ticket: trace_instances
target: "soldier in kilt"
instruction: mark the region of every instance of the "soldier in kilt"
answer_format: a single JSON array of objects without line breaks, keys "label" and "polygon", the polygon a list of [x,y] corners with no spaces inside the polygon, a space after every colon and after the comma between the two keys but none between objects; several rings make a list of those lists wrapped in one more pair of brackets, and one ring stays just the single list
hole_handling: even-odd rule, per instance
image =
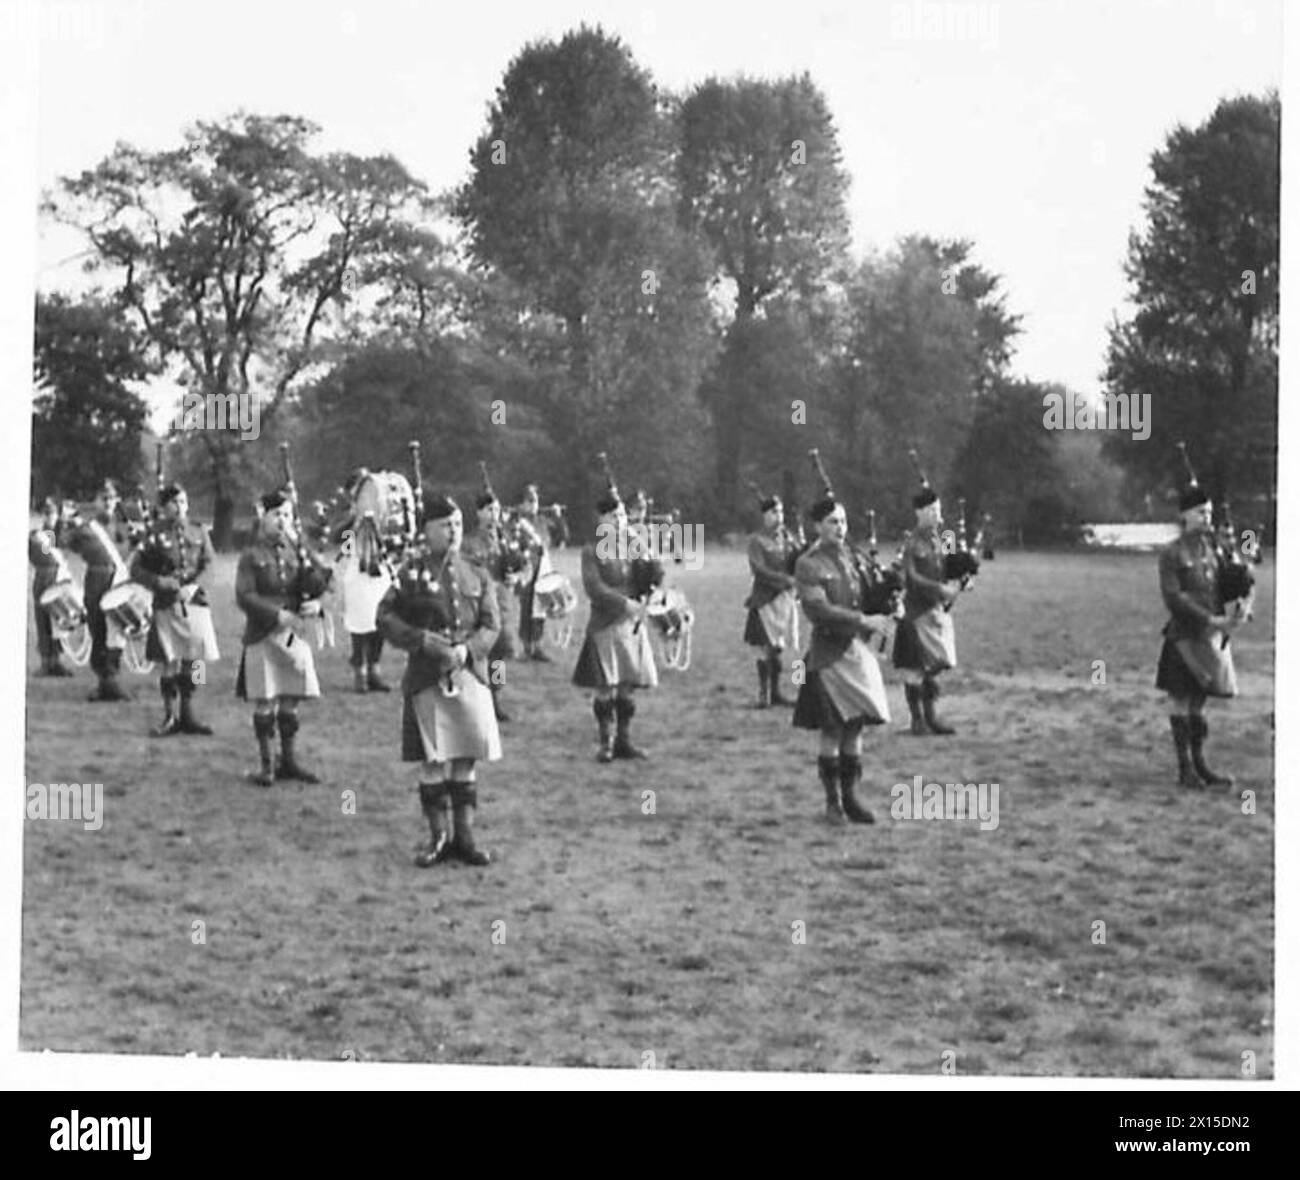
[{"label": "soldier in kilt", "polygon": [[940,533],[942,514],[939,496],[927,483],[913,498],[917,528],[903,549],[903,573],[905,582],[904,615],[895,637],[893,665],[902,671],[913,736],[952,734],[955,730],[938,716],[935,705],[940,695],[937,675],[956,666],[955,632],[950,608],[959,590],[946,579],[946,552]]},{"label": "soldier in kilt", "polygon": [[41,676],[68,677],[74,674],[62,661],[62,641],[54,636],[49,611],[41,605],[41,596],[54,585],[72,579],[66,561],[59,547],[62,537],[64,521],[59,503],[54,498],[48,497],[43,501],[41,525],[29,534],[29,560],[35,572],[32,587],[38,648],[41,659]]},{"label": "soldier in kilt", "polygon": [[[644,604],[655,584],[657,563],[645,558],[631,559],[626,510],[616,491],[612,488],[596,503],[599,516],[597,540],[584,546],[581,556],[583,586],[591,605],[586,634],[573,677],[574,686],[595,690],[593,710],[598,726],[598,762],[607,763],[617,758],[644,759],[647,753],[632,743],[629,731],[636,709],[633,693],[638,688],[655,688],[658,680],[652,645],[644,617]],[[662,581],[662,567],[658,567],[658,578]]]},{"label": "soldier in kilt", "polygon": [[416,865],[425,868],[451,860],[479,866],[490,864],[490,854],[477,846],[473,833],[477,801],[475,762],[500,760],[501,745],[488,684],[492,652],[500,627],[496,588],[488,572],[461,556],[463,520],[459,507],[447,496],[435,496],[426,504],[422,545],[416,545],[401,568],[396,585],[383,597],[378,612],[379,628],[390,642],[409,653],[403,681],[402,759],[422,764],[418,788],[422,811],[430,827],[430,843],[416,855]]},{"label": "soldier in kilt", "polygon": [[1213,506],[1207,493],[1192,482],[1180,497],[1181,535],[1162,550],[1158,567],[1161,593],[1170,616],[1164,630],[1155,686],[1168,694],[1170,723],[1179,771],[1179,785],[1184,788],[1232,787],[1233,778],[1215,773],[1206,763],[1203,750],[1209,729],[1203,712],[1208,696],[1227,698],[1237,695],[1237,683],[1229,634],[1249,612],[1249,606],[1226,607],[1221,586],[1222,561],[1212,528]]},{"label": "soldier in kilt", "polygon": [[[254,701],[253,725],[260,757],[260,770],[249,776],[256,785],[270,787],[276,779],[291,779],[310,784],[319,782],[319,777],[303,768],[296,759],[296,736],[300,728],[298,706],[300,700],[321,695],[311,645],[298,629],[302,619],[321,615],[320,596],[328,586],[329,572],[295,542],[293,501],[286,490],[277,490],[262,497],[257,541],[241,555],[236,574],[236,603],[247,617],[236,694],[241,699]],[[278,725],[282,747],[278,763],[274,758],[274,737]]]},{"label": "soldier in kilt", "polygon": [[749,539],[748,558],[753,578],[751,593],[745,602],[748,612],[744,634],[744,643],[763,649],[757,661],[759,691],[757,707],[793,705],[794,701],[783,696],[780,690],[783,668],[783,652],[798,648],[798,609],[795,592],[796,580],[791,570],[798,549],[785,527],[783,503],[777,495],[769,495],[760,500],[764,529]]},{"label": "soldier in kilt", "polygon": [[153,613],[146,649],[147,658],[161,664],[160,687],[165,713],[164,720],[153,736],[210,735],[213,730],[193,717],[192,700],[201,676],[196,676],[195,661],[212,662],[219,658],[207,597],[200,580],[215,558],[207,527],[188,518],[188,494],[174,482],[159,493],[160,519],[137,550],[131,564],[131,579],[153,592]]},{"label": "soldier in kilt", "polygon": [[526,487],[515,520],[519,546],[526,550],[530,563],[520,582],[521,607],[520,611],[519,634],[523,648],[523,658],[541,662],[551,662],[544,648],[546,618],[534,618],[535,587],[538,577],[552,570],[548,549],[549,529],[541,511],[538,485],[529,483]]},{"label": "soldier in kilt", "polygon": [[476,499],[477,527],[465,537],[461,547],[462,556],[482,569],[493,581],[500,622],[498,636],[488,656],[491,673],[489,680],[495,716],[499,722],[508,722],[510,718],[501,705],[504,669],[508,660],[514,660],[518,654],[517,630],[519,625],[516,586],[528,560],[518,549],[508,544],[503,534],[500,501],[493,491],[485,490]]},{"label": "soldier in kilt", "polygon": [[90,664],[98,679],[98,690],[88,698],[92,701],[118,702],[131,700],[133,696],[118,683],[123,649],[119,643],[110,644],[108,621],[100,605],[105,593],[128,578],[125,556],[131,548],[130,531],[118,512],[121,500],[117,487],[111,480],[105,480],[94,499],[89,520],[79,520],[69,542],[69,548],[81,555],[86,566],[83,590],[92,642]]},{"label": "soldier in kilt", "polygon": [[816,502],[809,513],[817,529],[817,542],[796,562],[795,575],[799,601],[812,626],[812,641],[804,659],[805,677],[796,701],[794,724],[799,728],[819,730],[818,776],[825,792],[827,822],[874,823],[874,816],[858,800],[855,788],[861,777],[861,736],[864,726],[890,722],[888,703],[880,667],[866,640],[873,635],[887,634],[892,624],[886,616],[864,614],[868,577],[863,557],[848,544],[846,509],[829,494]]}]

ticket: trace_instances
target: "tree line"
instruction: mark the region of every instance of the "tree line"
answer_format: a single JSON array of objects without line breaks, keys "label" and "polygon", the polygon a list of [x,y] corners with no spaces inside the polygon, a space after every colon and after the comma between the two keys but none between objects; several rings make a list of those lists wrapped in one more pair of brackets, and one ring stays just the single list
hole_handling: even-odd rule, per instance
[{"label": "tree line", "polygon": [[200,504],[210,497],[215,541],[226,546],[257,491],[278,478],[276,442],[292,439],[303,494],[327,497],[354,466],[405,468],[407,439],[422,439],[432,481],[468,492],[483,457],[507,500],[533,479],[582,526],[601,479],[594,456],[606,450],[620,480],[718,531],[751,525],[753,483],[805,505],[819,492],[804,454],[818,446],[852,512],[874,508],[886,529],[910,524],[908,447],[917,447],[935,485],[1031,543],[1064,540],[1082,519],[1161,511],[1176,480],[1172,441],[1186,438],[1216,489],[1242,501],[1271,494],[1275,461],[1279,106],[1276,94],[1225,100],[1199,129],[1178,128],[1153,156],[1144,230],[1132,234],[1126,262],[1135,314],[1113,324],[1104,375],[1109,392],[1151,394],[1154,426],[1148,442],[1044,430],[1043,398],[1062,389],[1010,376],[1019,324],[1000,278],[979,262],[974,243],[914,235],[856,258],[850,251],[844,166],[832,113],[812,77],[708,79],[681,95],[664,92],[620,40],[589,27],[527,45],[506,68],[459,189],[434,195],[396,159],[315,151],[316,127],[301,118],[241,113],[188,128],[176,149],[146,153],[123,143],[91,170],[60,180],[42,209],[86,234],[94,292],[37,297],[32,493],[85,496],[105,474],[146,481],[145,407],[133,390],[142,380],[167,379],[197,397],[255,402],[259,437],[245,438],[238,427],[173,430],[167,463]]}]

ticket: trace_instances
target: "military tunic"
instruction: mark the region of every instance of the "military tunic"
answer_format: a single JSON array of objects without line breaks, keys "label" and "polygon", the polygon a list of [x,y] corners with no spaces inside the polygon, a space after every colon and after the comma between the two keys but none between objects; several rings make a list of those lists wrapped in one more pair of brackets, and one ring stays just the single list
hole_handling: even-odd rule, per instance
[{"label": "military tunic", "polygon": [[527,565],[527,557],[506,544],[500,529],[490,530],[481,526],[463,538],[461,556],[485,571],[494,583],[500,624],[498,637],[490,654],[490,659],[514,659],[518,653],[519,599],[516,588],[522,572]]},{"label": "military tunic", "polygon": [[583,586],[590,602],[590,614],[584,641],[573,676],[574,686],[596,689],[619,687],[654,688],[659,683],[651,641],[644,619],[643,605],[653,588],[664,579],[660,563],[647,559],[602,558],[598,553],[598,545],[594,542],[583,547],[581,560]]},{"label": "military tunic", "polygon": [[905,583],[904,616],[899,626],[894,646],[893,663],[896,668],[918,671],[931,675],[956,666],[955,633],[951,612],[945,607],[943,593],[945,580],[945,554],[939,532],[936,528],[912,535],[904,548],[903,569]]},{"label": "military tunic", "polygon": [[794,718],[795,727],[811,729],[842,727],[858,721],[878,725],[891,720],[880,664],[862,636],[861,622],[867,589],[865,559],[848,545],[830,545],[820,541],[796,561],[795,576],[799,601],[812,626],[812,642],[804,658],[805,678],[797,697]]},{"label": "military tunic", "polygon": [[744,604],[748,609],[744,638],[746,644],[773,649],[797,648],[799,643],[797,606],[795,590],[796,580],[790,570],[791,561],[796,552],[795,544],[787,531],[782,527],[774,533],[758,533],[751,537],[748,547],[748,559],[753,578],[751,593]]},{"label": "military tunic", "polygon": [[1230,697],[1237,695],[1237,683],[1229,634],[1211,626],[1210,619],[1224,614],[1225,606],[1222,596],[1220,553],[1210,532],[1200,530],[1184,532],[1161,551],[1158,565],[1161,594],[1171,615],[1163,630],[1164,639],[1157,669],[1156,687],[1179,697],[1211,696]]},{"label": "military tunic", "polygon": [[131,549],[131,533],[126,523],[117,517],[104,519],[97,517],[78,526],[69,538],[69,548],[81,556],[86,566],[83,590],[92,639],[91,668],[101,677],[110,672],[115,672],[120,660],[120,651],[123,641],[119,632],[110,638],[108,624],[100,605],[105,592],[129,578],[125,557]]},{"label": "military tunic", "polygon": [[[495,585],[486,571],[453,551],[439,561],[422,545],[409,554],[398,573],[397,582],[382,599],[377,612],[378,629],[389,642],[409,653],[403,680],[402,760],[441,762],[457,759],[498,761],[502,753],[489,685],[493,672],[492,651],[501,626]],[[451,650],[462,643],[467,649],[467,663],[458,669]]]},{"label": "military tunic", "polygon": [[315,697],[321,695],[310,644],[298,628],[281,624],[278,617],[281,609],[297,614],[305,602],[319,598],[328,587],[329,573],[310,553],[304,563],[296,547],[286,539],[275,542],[263,537],[241,555],[236,574],[236,603],[246,616],[241,663],[235,692],[241,699],[262,700],[280,696]]},{"label": "military tunic", "polygon": [[[200,659],[211,661],[219,658],[208,598],[199,580],[210,568],[215,558],[207,527],[196,522],[164,521],[159,523],[135,554],[130,565],[130,577],[153,593],[153,614],[146,650],[147,659],[165,662]],[[179,585],[174,589],[163,580],[170,579]]]}]

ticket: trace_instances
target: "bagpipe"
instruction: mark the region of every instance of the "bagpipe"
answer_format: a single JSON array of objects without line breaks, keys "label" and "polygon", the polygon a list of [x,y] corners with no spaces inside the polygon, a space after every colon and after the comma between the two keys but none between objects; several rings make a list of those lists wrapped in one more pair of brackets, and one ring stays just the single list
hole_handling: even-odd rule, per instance
[{"label": "bagpipe", "polygon": [[[695,613],[684,593],[677,589],[664,587],[666,571],[652,551],[629,555],[631,599],[641,604],[640,614],[634,626],[634,633],[639,632],[646,621],[650,622],[662,642],[664,663],[675,671],[686,671],[690,666]],[[608,492],[621,500],[606,452],[600,452],[598,456],[604,472]],[[637,538],[638,544],[649,540],[647,536]],[[646,534],[651,526],[645,525]]]},{"label": "bagpipe", "polygon": [[[784,521],[779,528],[777,536],[786,551],[785,564],[785,573],[793,575],[797,561],[811,546],[805,535],[802,519],[796,516],[795,528],[791,529]],[[760,507],[768,497],[761,487],[753,480],[746,480],[747,484],[754,495]]]},{"label": "bagpipe", "polygon": [[[1245,619],[1250,619],[1249,602],[1254,591],[1255,575],[1251,564],[1241,552],[1240,540],[1228,500],[1224,497],[1221,507],[1220,525],[1213,538],[1218,568],[1219,588],[1225,607],[1232,605]],[[1189,487],[1200,487],[1187,452],[1186,444],[1181,441],[1175,444],[1187,476]]]},{"label": "bagpipe", "polygon": [[[529,570],[534,555],[542,546],[541,538],[519,508],[504,510],[495,526],[494,545],[496,552],[492,574],[500,582]],[[492,485],[486,461],[478,460],[482,493],[499,501]]]},{"label": "bagpipe", "polygon": [[[299,497],[291,463],[289,441],[279,443],[281,459],[283,486],[291,504],[293,515],[291,540],[296,549],[297,569],[289,594],[291,609],[302,617],[313,629],[317,648],[334,647],[335,637],[333,619],[323,603],[318,602],[331,588],[334,570],[309,549],[299,512]],[[314,613],[303,613],[303,607],[315,601],[319,609]]]},{"label": "bagpipe", "polygon": [[[901,617],[903,610],[903,595],[905,586],[901,571],[901,563],[886,565],[880,560],[875,527],[875,516],[872,510],[868,515],[869,528],[868,551],[863,551],[849,541],[845,544],[859,578],[860,586],[861,609],[864,614],[877,614],[895,618]],[[831,498],[835,495],[833,485],[821,459],[818,448],[810,448],[809,456],[822,483],[824,497]]]},{"label": "bagpipe", "polygon": [[[954,533],[954,548],[944,550],[944,580],[958,581],[962,590],[968,589],[980,568],[979,547],[984,539],[982,529],[974,544],[968,540],[964,498],[958,498],[958,525]],[[932,486],[921,464],[916,449],[912,448],[907,452],[924,490],[931,491]]]}]

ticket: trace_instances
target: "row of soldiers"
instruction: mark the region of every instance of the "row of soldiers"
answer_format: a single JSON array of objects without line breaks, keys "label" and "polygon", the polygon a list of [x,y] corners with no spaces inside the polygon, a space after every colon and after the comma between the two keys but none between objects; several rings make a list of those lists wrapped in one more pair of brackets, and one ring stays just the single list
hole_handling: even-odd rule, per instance
[{"label": "row of soldiers", "polygon": [[[914,735],[953,733],[936,709],[939,674],[957,665],[952,610],[963,582],[953,578],[939,497],[926,481],[912,500],[917,524],[901,555],[901,583],[895,588],[850,540],[846,510],[829,487],[808,513],[817,536],[803,548],[785,527],[783,506],[775,495],[761,501],[765,529],[750,541],[754,578],[744,639],[759,650],[760,703],[795,704],[794,725],[820,732],[817,766],[830,822],[874,822],[858,798],[864,729],[891,721],[878,656],[892,633],[894,666],[903,673]],[[424,506],[416,540],[402,555],[374,609],[374,629],[357,632],[367,691],[374,688],[379,663],[376,638],[406,651],[401,730],[402,759],[419,764],[417,794],[431,834],[416,863],[488,863],[474,836],[477,763],[501,758],[499,665],[513,650],[504,618],[519,570],[506,558],[498,500],[487,490],[476,503],[476,533],[466,539],[461,509],[449,496],[435,495]],[[320,616],[330,570],[302,544],[292,493],[281,487],[263,496],[256,540],[239,558],[235,599],[246,620],[236,692],[251,704],[260,765],[252,780],[265,787],[280,779],[317,782],[295,754],[299,703],[321,692],[303,622]],[[186,492],[173,483],[160,496],[161,521],[124,571],[125,534],[115,515],[116,488],[106,483],[97,495],[90,520],[77,521],[67,545],[83,556],[100,701],[123,699],[115,653],[99,605],[105,590],[129,575],[155,596],[149,654],[162,664],[160,684],[166,711],[160,734],[211,733],[192,713],[195,683],[185,670],[195,658],[216,658],[215,643],[189,620],[205,603],[201,581],[213,559],[206,528],[189,520]],[[1160,555],[1161,590],[1171,614],[1156,685],[1168,693],[1181,785],[1191,789],[1231,783],[1204,764],[1205,699],[1236,694],[1228,634],[1249,612],[1249,603],[1230,604],[1208,496],[1192,481],[1182,495],[1182,535]],[[647,596],[664,578],[662,565],[625,549],[628,530],[644,514],[644,503],[624,504],[612,481],[597,505],[598,537],[617,539],[613,548],[591,541],[581,550],[582,582],[592,609],[572,683],[592,692],[600,762],[647,756],[631,737],[636,691],[659,683],[645,616]],[[785,652],[796,651],[799,611],[813,624],[796,702],[780,695]],[[58,555],[58,513],[48,507],[40,539],[33,535],[33,561]],[[541,642],[526,606],[520,633],[533,659]],[[56,575],[38,562],[38,581]]]},{"label": "row of soldiers", "polygon": [[[855,793],[862,774],[862,731],[891,721],[879,659],[893,637],[893,666],[902,674],[913,736],[950,735],[955,729],[938,715],[939,675],[957,665],[952,607],[979,565],[970,557],[953,563],[953,540],[944,536],[941,500],[924,476],[912,502],[916,520],[900,554],[900,585],[890,586],[888,572],[849,541],[846,509],[829,487],[809,513],[817,535],[811,546],[785,526],[783,502],[774,494],[760,499],[764,528],[750,539],[748,553],[753,579],[744,639],[762,652],[757,661],[760,707],[795,704],[794,725],[820,732],[817,768],[829,823],[875,822]],[[1234,779],[1209,767],[1204,750],[1209,730],[1204,708],[1209,697],[1235,697],[1237,687],[1230,636],[1253,612],[1253,582],[1229,517],[1216,533],[1212,501],[1189,466],[1179,503],[1180,535],[1160,552],[1159,586],[1168,613],[1155,684],[1166,695],[1181,788],[1232,787]],[[785,652],[798,650],[799,608],[814,627],[796,701],[780,694]],[[891,596],[901,589],[901,604]]]}]

